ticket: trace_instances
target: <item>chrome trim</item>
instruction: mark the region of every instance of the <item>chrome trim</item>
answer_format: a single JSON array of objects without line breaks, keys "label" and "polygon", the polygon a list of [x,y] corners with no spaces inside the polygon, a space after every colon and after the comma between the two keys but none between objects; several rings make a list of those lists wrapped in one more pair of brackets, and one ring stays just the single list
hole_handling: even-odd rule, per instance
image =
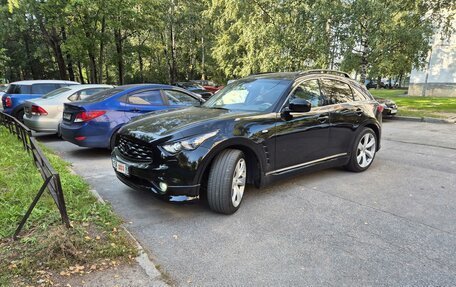
[{"label": "chrome trim", "polygon": [[339,153],[341,154],[337,154],[330,156],[326,157],[311,161],[295,165],[287,167],[272,171],[266,173],[266,175],[269,175],[279,173],[290,170],[295,169],[309,165],[310,165],[324,161],[336,158],[347,155],[347,153]]}]

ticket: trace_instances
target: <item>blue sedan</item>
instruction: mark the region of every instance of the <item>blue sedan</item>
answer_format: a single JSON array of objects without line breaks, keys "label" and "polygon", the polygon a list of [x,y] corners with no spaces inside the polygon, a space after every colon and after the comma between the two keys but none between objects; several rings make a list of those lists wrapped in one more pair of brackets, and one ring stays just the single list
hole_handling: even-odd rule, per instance
[{"label": "blue sedan", "polygon": [[154,84],[140,84],[138,85],[126,85],[100,92],[89,97],[82,101],[65,104],[62,123],[61,124],[61,133],[64,140],[71,142],[79,146],[97,148],[108,148],[112,149],[115,143],[115,134],[122,126],[133,118],[145,113],[163,110],[173,109],[191,106],[197,106],[205,101],[198,95],[180,88],[168,85]]}]

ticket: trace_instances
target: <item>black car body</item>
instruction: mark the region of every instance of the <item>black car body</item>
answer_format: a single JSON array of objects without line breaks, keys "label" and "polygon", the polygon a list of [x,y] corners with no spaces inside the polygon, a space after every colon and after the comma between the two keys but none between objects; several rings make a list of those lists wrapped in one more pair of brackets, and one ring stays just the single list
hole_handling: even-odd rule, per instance
[{"label": "black car body", "polygon": [[214,93],[205,89],[204,87],[196,83],[192,82],[178,82],[174,84],[176,86],[187,90],[200,95],[202,98],[206,100],[210,98]]},{"label": "black car body", "polygon": [[[240,202],[235,202],[235,191],[242,197],[234,182],[239,182],[238,189],[245,182],[261,187],[278,178],[304,170],[311,170],[336,166],[346,166],[353,171],[363,171],[370,166],[376,151],[380,148],[381,126],[381,107],[363,86],[343,74],[311,72],[275,73],[255,75],[236,81],[223,89],[201,107],[195,107],[163,113],[145,115],[134,120],[119,130],[117,145],[112,154],[113,166],[119,179],[132,188],[151,191],[168,199],[196,198],[207,190],[207,197],[211,208],[218,212],[229,214],[236,211]],[[369,164],[363,167],[355,165],[353,157],[360,158],[366,164],[368,160],[366,153],[368,142],[371,156]],[[219,189],[219,185],[228,190],[231,183],[233,206],[228,203],[229,191]],[[229,164],[238,160],[234,171]],[[224,178],[234,175],[232,182]],[[232,104],[240,98],[245,102]],[[235,180],[239,168],[240,176]],[[225,103],[220,105],[220,99]]]},{"label": "black car body", "polygon": [[383,106],[383,116],[389,116],[391,117],[396,115],[398,110],[397,104],[393,101],[389,99],[380,98],[376,98],[376,99],[379,103],[379,104]]}]

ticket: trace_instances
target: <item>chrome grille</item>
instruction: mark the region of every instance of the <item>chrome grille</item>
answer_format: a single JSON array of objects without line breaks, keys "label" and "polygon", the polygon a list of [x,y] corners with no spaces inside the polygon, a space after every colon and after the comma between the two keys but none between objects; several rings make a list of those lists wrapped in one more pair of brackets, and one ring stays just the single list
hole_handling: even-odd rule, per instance
[{"label": "chrome grille", "polygon": [[122,155],[123,155],[128,158],[147,161],[152,161],[153,157],[153,152],[147,147],[143,145],[134,142],[124,137],[120,137],[119,141],[117,146]]}]

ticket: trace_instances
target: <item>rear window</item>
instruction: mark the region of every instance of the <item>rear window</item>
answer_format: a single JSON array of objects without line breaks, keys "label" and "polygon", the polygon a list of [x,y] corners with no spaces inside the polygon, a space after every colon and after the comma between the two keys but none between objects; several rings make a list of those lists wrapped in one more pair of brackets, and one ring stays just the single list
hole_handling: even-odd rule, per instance
[{"label": "rear window", "polygon": [[61,87],[60,86],[60,85],[55,84],[51,84],[45,83],[47,84],[42,83],[44,84],[33,84],[32,87],[32,94],[46,94]]},{"label": "rear window", "polygon": [[93,103],[100,102],[111,97],[116,94],[122,92],[128,88],[124,87],[119,87],[117,88],[110,89],[103,91],[99,92],[91,96],[90,96],[83,100],[84,102]]},{"label": "rear window", "polygon": [[31,94],[31,86],[27,85],[14,84],[10,84],[6,92],[8,94]]},{"label": "rear window", "polygon": [[68,88],[60,88],[58,89],[53,91],[49,93],[48,93],[42,97],[46,99],[51,98],[62,93],[71,90]]}]

